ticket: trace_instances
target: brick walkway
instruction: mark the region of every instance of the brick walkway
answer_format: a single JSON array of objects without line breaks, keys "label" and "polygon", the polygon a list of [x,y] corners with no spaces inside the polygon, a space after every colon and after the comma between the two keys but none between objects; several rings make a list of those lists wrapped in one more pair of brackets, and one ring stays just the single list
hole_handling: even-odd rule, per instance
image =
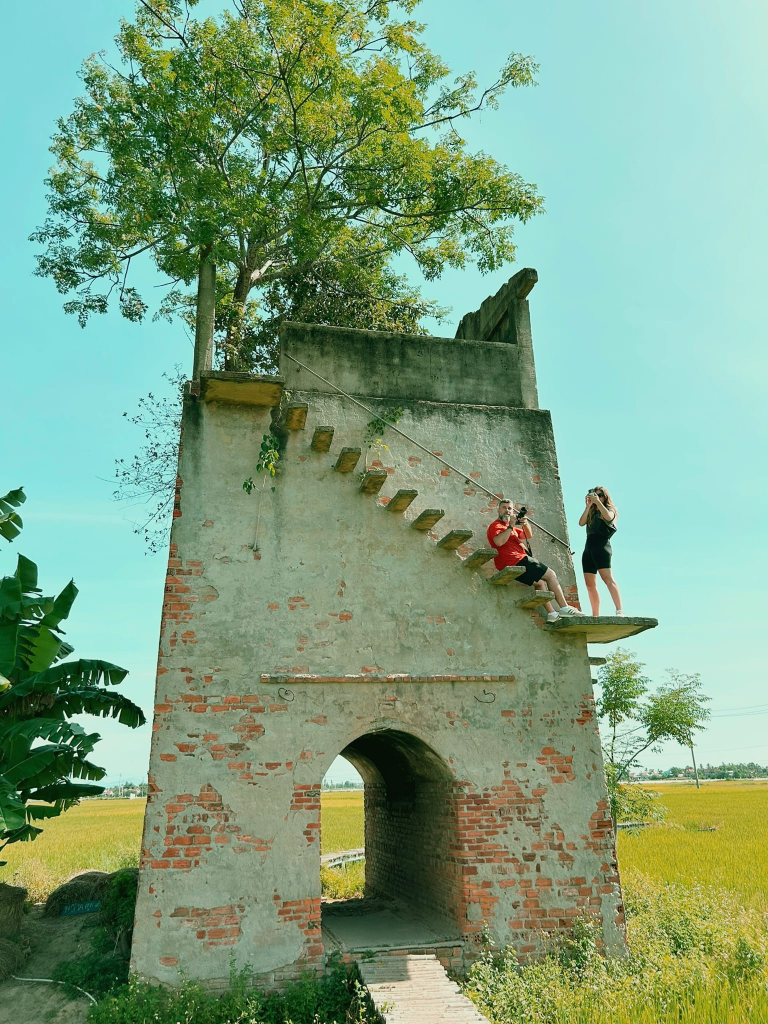
[{"label": "brick walkway", "polygon": [[357,962],[363,980],[371,994],[376,1007],[388,1024],[488,1024],[487,1020],[461,991],[458,985],[449,979],[444,969],[434,955],[419,955],[410,954],[401,956],[386,955]]}]

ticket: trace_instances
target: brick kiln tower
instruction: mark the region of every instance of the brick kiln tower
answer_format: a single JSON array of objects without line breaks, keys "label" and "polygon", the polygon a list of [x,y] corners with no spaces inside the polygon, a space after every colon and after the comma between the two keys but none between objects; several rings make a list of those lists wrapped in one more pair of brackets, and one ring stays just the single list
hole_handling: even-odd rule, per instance
[{"label": "brick kiln tower", "polygon": [[[537,274],[525,269],[461,323],[456,340],[291,324],[281,332],[281,377],[207,371],[189,386],[184,404],[180,466],[162,622],[148,801],[133,952],[134,972],[173,985],[181,972],[215,987],[228,984],[230,955],[265,987],[322,965],[329,950],[383,947],[433,951],[458,970],[476,954],[484,930],[524,955],[536,952],[545,934],[569,928],[582,913],[593,916],[610,951],[625,943],[621,894],[595,718],[587,643],[617,639],[656,624],[654,619],[583,619],[544,624],[532,593],[514,582],[514,569],[496,575],[484,537],[496,503],[481,488],[522,501],[551,535],[568,540],[550,414],[538,408],[527,299]],[[320,907],[320,783],[339,753],[355,765],[365,781],[366,900]],[[271,431],[279,438],[281,458],[273,486],[248,496],[240,485],[254,472],[262,437]],[[535,529],[534,554],[555,568],[571,601],[577,596],[569,547]],[[365,447],[371,416],[336,388],[381,414],[401,406],[398,426],[436,456],[387,429],[383,455]]]}]

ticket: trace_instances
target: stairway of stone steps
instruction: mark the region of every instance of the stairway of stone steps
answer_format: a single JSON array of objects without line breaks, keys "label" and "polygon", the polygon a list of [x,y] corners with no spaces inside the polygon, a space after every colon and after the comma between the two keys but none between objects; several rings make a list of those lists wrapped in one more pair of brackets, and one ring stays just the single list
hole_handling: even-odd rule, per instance
[{"label": "stairway of stone steps", "polygon": [[399,955],[384,955],[358,961],[358,967],[363,981],[370,993],[376,1007],[386,1024],[488,1024],[487,1020],[461,991],[457,983],[450,980],[443,967],[434,955],[403,954]]},{"label": "stairway of stone steps", "polygon": [[[590,643],[607,643],[634,635],[659,624],[656,619],[642,617],[595,617],[594,616],[562,617],[555,622],[543,625],[546,630],[567,633],[581,633]],[[387,471],[377,468],[364,469],[358,490],[362,495],[376,496],[388,478]],[[355,470],[362,455],[362,447],[342,447],[332,469],[341,474],[350,474]],[[445,551],[455,551],[465,545],[474,536],[471,530],[453,529],[437,540],[434,548]],[[515,599],[516,607],[529,612],[537,610],[554,597],[553,593],[528,588],[526,596]],[[310,445],[311,450],[318,453],[330,453],[335,430],[331,425],[320,425],[315,427]],[[308,407],[306,403],[292,403],[286,410],[284,424],[288,430],[296,431],[305,429]],[[496,550],[490,547],[480,547],[461,559],[462,566],[469,571],[481,570],[496,554]],[[418,496],[418,491],[410,489],[399,489],[384,507],[391,514],[403,513]],[[411,528],[423,532],[431,531],[445,514],[445,510],[426,508],[410,524]],[[512,565],[488,577],[489,585],[506,587],[515,582],[524,570]]]}]

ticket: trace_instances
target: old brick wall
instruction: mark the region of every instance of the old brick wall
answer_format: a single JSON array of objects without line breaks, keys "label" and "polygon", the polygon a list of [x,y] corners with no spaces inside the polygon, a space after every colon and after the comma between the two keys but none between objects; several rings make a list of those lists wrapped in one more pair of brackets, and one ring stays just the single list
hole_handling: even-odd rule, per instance
[{"label": "old brick wall", "polygon": [[[405,402],[400,425],[464,471],[452,473],[390,432],[385,435],[388,480],[378,497],[358,493],[359,475],[334,473],[333,464],[342,446],[361,445],[369,416],[339,397],[309,391],[306,429],[285,433],[275,489],[244,494],[241,481],[254,473],[261,439],[280,412],[269,407],[188,397],[184,409],[183,444],[161,631],[150,775],[133,954],[135,972],[173,985],[182,971],[211,985],[227,984],[230,955],[267,985],[321,964],[319,850],[321,779],[342,750],[371,763],[387,789],[367,797],[385,811],[369,824],[372,880],[438,909],[456,923],[457,936],[471,947],[486,925],[497,940],[533,953],[547,934],[587,912],[599,922],[607,948],[623,948],[621,896],[610,832],[585,641],[546,632],[537,616],[513,607],[522,587],[496,588],[461,565],[461,557],[484,541],[496,504],[477,489],[477,481],[527,504],[546,528],[564,538],[566,528],[550,419],[543,410],[416,400]],[[554,566],[575,597],[574,571],[565,548],[535,536],[535,554]],[[476,534],[459,553],[436,549],[434,538],[461,526]],[[432,537],[409,528],[424,507],[446,509]],[[420,495],[404,515],[387,513],[386,504],[398,488],[416,488]],[[309,446],[315,425],[336,427],[331,453],[314,453]],[[395,770],[371,739],[388,734]],[[253,549],[260,502],[258,549]]]}]

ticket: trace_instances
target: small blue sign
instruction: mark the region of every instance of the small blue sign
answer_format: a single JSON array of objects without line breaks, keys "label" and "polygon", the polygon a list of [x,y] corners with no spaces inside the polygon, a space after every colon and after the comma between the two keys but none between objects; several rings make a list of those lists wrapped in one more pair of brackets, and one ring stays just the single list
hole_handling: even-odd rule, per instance
[{"label": "small blue sign", "polygon": [[65,905],[64,905],[61,911],[61,916],[72,916],[97,912],[100,908],[100,900],[93,900]]}]

